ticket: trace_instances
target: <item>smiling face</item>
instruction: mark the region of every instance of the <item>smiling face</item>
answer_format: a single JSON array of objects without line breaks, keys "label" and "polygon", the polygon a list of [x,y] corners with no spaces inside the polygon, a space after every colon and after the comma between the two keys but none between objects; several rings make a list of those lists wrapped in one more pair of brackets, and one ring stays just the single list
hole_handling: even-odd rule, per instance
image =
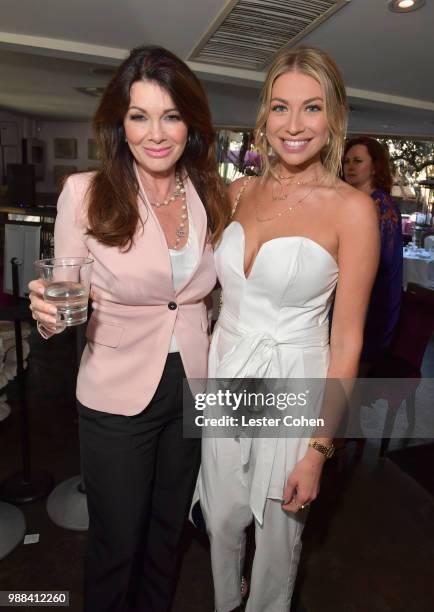
[{"label": "smiling face", "polygon": [[350,148],[345,155],[343,163],[343,168],[345,181],[354,187],[365,192],[365,193],[370,194],[373,190],[374,166],[370,155],[366,146],[362,144],[357,144]]},{"label": "smiling face", "polygon": [[130,149],[140,169],[144,172],[151,175],[169,175],[173,173],[177,162],[183,154],[187,142],[188,128],[182,119],[169,93],[157,83],[153,81],[135,81],[131,87],[130,92],[130,104],[124,120],[125,135]]},{"label": "smiling face", "polygon": [[321,151],[326,145],[329,134],[328,122],[326,117],[324,96],[319,82],[310,76],[296,71],[292,71],[281,75],[275,81],[272,88],[270,108],[266,126],[266,135],[270,145],[283,164],[289,167],[294,166],[303,167],[313,162],[319,162],[321,158]]}]

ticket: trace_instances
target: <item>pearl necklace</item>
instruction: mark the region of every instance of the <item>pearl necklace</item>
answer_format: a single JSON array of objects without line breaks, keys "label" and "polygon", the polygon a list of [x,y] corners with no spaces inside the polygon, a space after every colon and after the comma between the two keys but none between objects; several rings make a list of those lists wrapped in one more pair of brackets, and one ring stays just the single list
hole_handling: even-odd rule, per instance
[{"label": "pearl necklace", "polygon": [[175,178],[176,186],[173,192],[165,199],[161,202],[154,202],[150,201],[151,205],[157,208],[161,207],[168,206],[180,196],[185,193],[183,182],[181,176],[176,172]]},{"label": "pearl necklace", "polygon": [[175,177],[176,183],[176,187],[172,194],[166,198],[163,202],[151,202],[148,197],[148,201],[154,208],[166,207],[168,206],[179,197],[181,198],[181,211],[180,222],[175,233],[176,235],[175,244],[170,248],[176,251],[179,247],[179,244],[186,234],[185,228],[188,221],[188,208],[186,202],[186,194],[183,181],[180,175],[176,173]]},{"label": "pearl necklace", "polygon": [[181,198],[182,202],[181,209],[181,218],[180,223],[176,232],[176,239],[175,244],[172,248],[175,250],[178,249],[180,241],[185,235],[185,226],[188,221],[188,208],[186,202],[186,196],[184,187],[182,185],[182,193]]}]

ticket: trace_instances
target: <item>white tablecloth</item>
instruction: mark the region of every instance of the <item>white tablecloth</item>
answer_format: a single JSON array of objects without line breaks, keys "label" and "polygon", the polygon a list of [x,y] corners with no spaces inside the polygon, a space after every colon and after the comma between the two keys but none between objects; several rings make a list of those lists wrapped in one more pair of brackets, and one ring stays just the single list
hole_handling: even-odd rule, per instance
[{"label": "white tablecloth", "polygon": [[[403,288],[405,290],[409,282],[413,282],[428,288],[434,289],[434,253],[421,249],[413,251],[404,248],[403,263]],[[430,256],[428,257],[424,257],[425,254]]]}]

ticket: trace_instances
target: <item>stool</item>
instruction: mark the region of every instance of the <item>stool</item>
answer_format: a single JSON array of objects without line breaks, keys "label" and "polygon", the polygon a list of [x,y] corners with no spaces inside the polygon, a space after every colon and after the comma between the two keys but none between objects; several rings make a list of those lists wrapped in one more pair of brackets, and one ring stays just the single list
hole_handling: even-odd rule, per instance
[{"label": "stool", "polygon": [[[77,475],[63,482],[56,486],[49,496],[47,502],[47,512],[51,520],[58,526],[68,529],[81,531],[88,529],[89,521],[87,501],[84,484],[82,481],[81,476]],[[85,325],[76,326],[76,369],[78,370],[79,362],[86,342],[85,333]]]}]

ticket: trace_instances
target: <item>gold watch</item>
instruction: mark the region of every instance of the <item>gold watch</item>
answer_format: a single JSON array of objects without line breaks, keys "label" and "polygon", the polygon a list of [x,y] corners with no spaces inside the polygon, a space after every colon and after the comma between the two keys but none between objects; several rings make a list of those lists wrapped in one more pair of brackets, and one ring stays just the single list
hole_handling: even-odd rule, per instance
[{"label": "gold watch", "polygon": [[332,443],[330,446],[327,446],[314,439],[311,439],[308,446],[314,449],[324,455],[326,459],[328,459],[332,457],[335,451],[335,448]]}]

